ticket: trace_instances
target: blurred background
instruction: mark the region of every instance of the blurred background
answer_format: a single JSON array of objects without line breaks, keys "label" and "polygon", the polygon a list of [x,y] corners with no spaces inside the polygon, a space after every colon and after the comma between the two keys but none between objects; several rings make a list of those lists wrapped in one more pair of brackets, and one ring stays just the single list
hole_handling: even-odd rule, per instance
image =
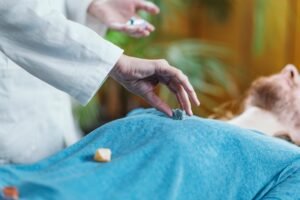
[{"label": "blurred background", "polygon": [[[156,32],[149,37],[142,39],[134,39],[115,32],[108,32],[107,39],[123,48],[127,55],[151,59],[164,58],[187,74],[196,90],[201,102],[201,107],[193,107],[194,114],[206,117],[223,111],[227,104],[234,104],[241,101],[245,92],[255,78],[277,72],[288,62],[300,66],[300,50],[298,46],[300,38],[300,0],[192,0],[153,0],[161,9],[161,15],[153,17],[141,13],[146,19],[156,26]],[[149,107],[146,103],[138,97],[132,95],[111,79],[108,79],[94,99],[85,107],[77,107],[74,111],[82,130],[86,133],[107,122],[124,116],[131,110],[138,107]],[[175,97],[164,87],[159,87],[156,92],[174,108],[178,107]]]}]

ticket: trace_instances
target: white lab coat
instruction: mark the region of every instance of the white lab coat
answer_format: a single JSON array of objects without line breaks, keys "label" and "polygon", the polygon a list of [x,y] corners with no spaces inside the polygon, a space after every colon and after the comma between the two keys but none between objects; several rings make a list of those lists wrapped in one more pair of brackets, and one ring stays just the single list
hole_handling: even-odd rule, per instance
[{"label": "white lab coat", "polygon": [[[71,143],[76,141],[74,124],[72,116],[69,94],[83,104],[87,103],[97,91],[123,52],[120,48],[103,39],[95,32],[79,23],[85,24],[87,17],[86,11],[92,0],[0,0],[0,163],[29,163],[39,160],[55,153],[62,149],[66,143]],[[96,28],[101,27],[94,24],[90,23]]]}]

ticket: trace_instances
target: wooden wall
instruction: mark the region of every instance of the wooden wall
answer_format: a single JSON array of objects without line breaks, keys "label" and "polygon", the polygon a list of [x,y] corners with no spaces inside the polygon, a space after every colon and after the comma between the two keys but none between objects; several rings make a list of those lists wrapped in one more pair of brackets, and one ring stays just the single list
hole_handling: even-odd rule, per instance
[{"label": "wooden wall", "polygon": [[[171,35],[176,35],[182,37],[196,38],[221,44],[232,50],[232,55],[227,62],[233,67],[241,71],[242,81],[239,86],[242,92],[249,86],[253,79],[259,76],[278,72],[282,67],[288,63],[293,63],[300,67],[300,0],[232,0],[232,6],[227,19],[221,21],[211,17],[205,7],[194,7],[190,10],[180,11],[174,16],[165,15],[158,31],[166,36]],[[108,80],[106,84],[107,89],[102,89],[100,95],[102,101],[102,105],[106,110],[107,119],[110,120],[122,116],[129,110],[140,105],[145,106],[146,104],[136,97],[126,96],[120,86]],[[261,4],[266,6],[263,8],[259,7]]]},{"label": "wooden wall", "polygon": [[[186,12],[184,16],[177,17],[178,24],[185,24],[185,26],[175,26],[171,23],[165,22],[167,24],[164,28],[164,33],[182,32],[188,37],[196,37],[201,39],[220,43],[232,50],[233,54],[230,60],[232,67],[238,67],[245,71],[250,81],[257,76],[264,75],[276,72],[282,68],[286,63],[293,63],[300,66],[300,0],[232,0],[232,7],[228,19],[221,22],[209,16],[205,8],[196,7],[190,12]],[[257,37],[256,23],[262,24],[257,28],[261,28],[264,33]],[[257,6],[261,3],[265,4],[265,10],[261,11]],[[255,43],[263,42],[263,48],[257,49]],[[257,16],[261,16],[258,12],[263,12],[261,19],[257,19]]]}]

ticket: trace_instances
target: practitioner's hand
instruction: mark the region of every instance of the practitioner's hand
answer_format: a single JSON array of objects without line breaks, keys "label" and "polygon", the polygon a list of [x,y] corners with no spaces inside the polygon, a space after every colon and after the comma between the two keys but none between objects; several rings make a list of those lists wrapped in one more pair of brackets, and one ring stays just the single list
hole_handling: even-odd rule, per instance
[{"label": "practitioner's hand", "polygon": [[137,13],[139,10],[143,10],[151,14],[159,14],[159,8],[154,4],[150,2],[143,0],[94,0],[89,7],[88,12],[110,28],[111,29],[119,31],[124,32],[133,37],[143,37],[147,36],[154,31],[154,26],[149,23],[145,21],[140,25],[131,25],[126,23],[133,17],[139,19]]},{"label": "practitioner's hand", "polygon": [[148,103],[154,107],[172,117],[172,111],[170,107],[157,96],[154,92],[154,88],[160,83],[164,84],[176,95],[177,99],[180,104],[181,108],[185,110],[187,114],[192,115],[191,103],[190,101],[197,105],[201,105],[193,88],[190,83],[186,75],[185,75],[179,70],[169,65],[167,61],[163,60],[149,60],[130,57],[123,55],[119,60],[111,72],[110,71],[110,76],[125,87],[129,91],[144,98]]}]

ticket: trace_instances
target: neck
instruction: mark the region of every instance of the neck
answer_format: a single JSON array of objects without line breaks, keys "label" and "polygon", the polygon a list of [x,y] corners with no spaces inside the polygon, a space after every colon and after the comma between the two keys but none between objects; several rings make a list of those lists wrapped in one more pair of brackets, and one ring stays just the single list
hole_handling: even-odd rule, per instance
[{"label": "neck", "polygon": [[277,118],[274,114],[268,111],[261,109],[257,107],[249,107],[240,115],[228,121],[228,123],[236,125],[240,127],[259,131],[272,136],[276,133],[283,131],[286,129],[283,125]]}]

